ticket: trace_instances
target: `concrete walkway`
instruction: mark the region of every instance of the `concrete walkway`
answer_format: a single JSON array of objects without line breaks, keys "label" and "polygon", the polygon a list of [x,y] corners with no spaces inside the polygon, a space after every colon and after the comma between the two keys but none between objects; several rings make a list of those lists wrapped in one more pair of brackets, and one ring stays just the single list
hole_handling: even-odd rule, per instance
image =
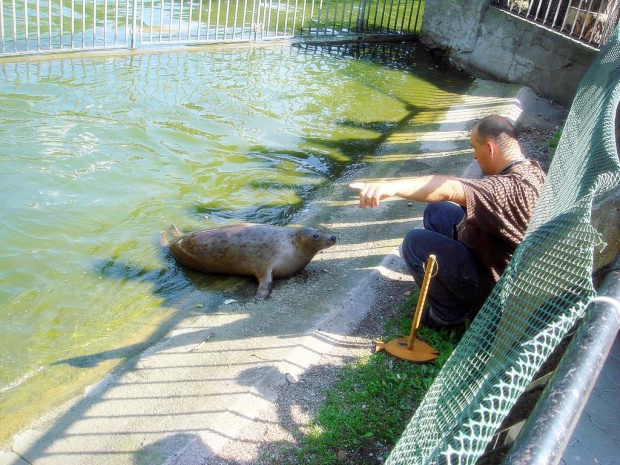
[{"label": "concrete walkway", "polygon": [[560,463],[564,465],[590,464],[615,465],[620,464],[620,336],[617,336],[614,344],[579,420]]},{"label": "concrete walkway", "polygon": [[[254,285],[242,281],[230,295],[213,298],[197,287],[175,303],[180,312],[192,315],[191,309],[209,307],[210,311],[181,321],[159,342],[86,391],[83,395],[49,413],[15,436],[0,456],[0,464],[93,464],[176,463],[186,465],[213,463],[227,444],[234,442],[240,432],[274,402],[284,384],[295,380],[346,337],[385,293],[412,287],[395,250],[408,229],[420,226],[422,206],[400,201],[385,202],[380,209],[358,210],[356,197],[347,187],[349,179],[341,179],[323,192],[320,199],[294,221],[320,227],[338,236],[338,245],[321,253],[300,275],[277,282],[271,297],[261,303],[253,299]],[[446,102],[445,107],[429,111],[414,109],[399,131],[387,139],[378,152],[369,156],[354,178],[375,179],[433,173],[461,174],[472,158],[468,135],[474,122],[487,114],[501,114],[514,119],[540,116],[537,108],[524,111],[517,97],[526,95],[519,87],[477,80],[469,95],[461,98],[438,90],[436,98]]]}]

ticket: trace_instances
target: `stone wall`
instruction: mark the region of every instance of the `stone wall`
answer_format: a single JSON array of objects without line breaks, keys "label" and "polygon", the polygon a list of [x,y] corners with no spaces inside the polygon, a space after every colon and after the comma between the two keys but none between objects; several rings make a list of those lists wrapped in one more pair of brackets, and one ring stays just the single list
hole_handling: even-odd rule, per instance
[{"label": "stone wall", "polygon": [[439,54],[453,65],[476,76],[528,86],[540,95],[568,107],[572,102],[579,82],[597,53],[596,49],[497,9],[489,6],[489,0],[436,0],[426,2],[420,41],[430,50]]}]

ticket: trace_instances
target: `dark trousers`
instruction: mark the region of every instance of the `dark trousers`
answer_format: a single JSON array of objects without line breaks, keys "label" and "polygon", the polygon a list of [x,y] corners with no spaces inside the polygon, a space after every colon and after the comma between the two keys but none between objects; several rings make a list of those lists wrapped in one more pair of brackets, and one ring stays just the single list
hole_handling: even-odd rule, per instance
[{"label": "dark trousers", "polygon": [[424,212],[424,229],[414,229],[407,234],[401,246],[401,253],[412,273],[416,283],[421,286],[425,271],[425,264],[431,254],[436,256],[436,264],[428,291],[427,297],[430,308],[422,317],[422,323],[432,326],[455,325],[474,315],[483,303],[483,298],[480,294],[475,258],[469,250],[456,239],[456,226],[464,217],[463,208],[451,202],[428,203]]}]

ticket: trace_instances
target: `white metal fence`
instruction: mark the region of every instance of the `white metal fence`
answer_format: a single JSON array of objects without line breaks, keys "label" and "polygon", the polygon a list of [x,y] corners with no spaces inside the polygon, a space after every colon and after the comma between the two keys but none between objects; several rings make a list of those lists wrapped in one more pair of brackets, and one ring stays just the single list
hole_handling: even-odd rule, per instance
[{"label": "white metal fence", "polygon": [[206,43],[220,41],[249,41],[288,37],[299,35],[330,36],[352,34],[413,34],[419,29],[421,18],[420,0],[0,0],[0,56],[88,49],[126,48],[171,43]]},{"label": "white metal fence", "polygon": [[492,0],[491,4],[541,24],[576,39],[599,48],[607,39],[613,30],[618,20],[620,5],[620,0]]}]

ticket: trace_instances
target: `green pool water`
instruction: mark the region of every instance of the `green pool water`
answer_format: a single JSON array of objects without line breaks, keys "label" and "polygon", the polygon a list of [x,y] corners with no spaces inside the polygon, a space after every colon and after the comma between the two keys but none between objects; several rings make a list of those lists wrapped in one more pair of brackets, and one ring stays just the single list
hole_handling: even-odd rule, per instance
[{"label": "green pool water", "polygon": [[[0,413],[0,439],[5,439],[32,416],[91,383],[118,363],[140,350],[161,329],[160,322],[182,317],[176,304],[190,287],[195,285],[160,246],[161,234],[173,223],[185,230],[243,221],[285,225],[312,198],[313,194],[367,154],[372,154],[384,136],[417,109],[431,107],[437,95],[448,95],[465,84],[439,72],[412,49],[395,52],[378,49],[361,53],[276,45],[198,48],[138,54],[74,56],[0,63]],[[202,287],[217,296],[227,284],[205,276]],[[195,311],[209,313],[208,303]]]}]

